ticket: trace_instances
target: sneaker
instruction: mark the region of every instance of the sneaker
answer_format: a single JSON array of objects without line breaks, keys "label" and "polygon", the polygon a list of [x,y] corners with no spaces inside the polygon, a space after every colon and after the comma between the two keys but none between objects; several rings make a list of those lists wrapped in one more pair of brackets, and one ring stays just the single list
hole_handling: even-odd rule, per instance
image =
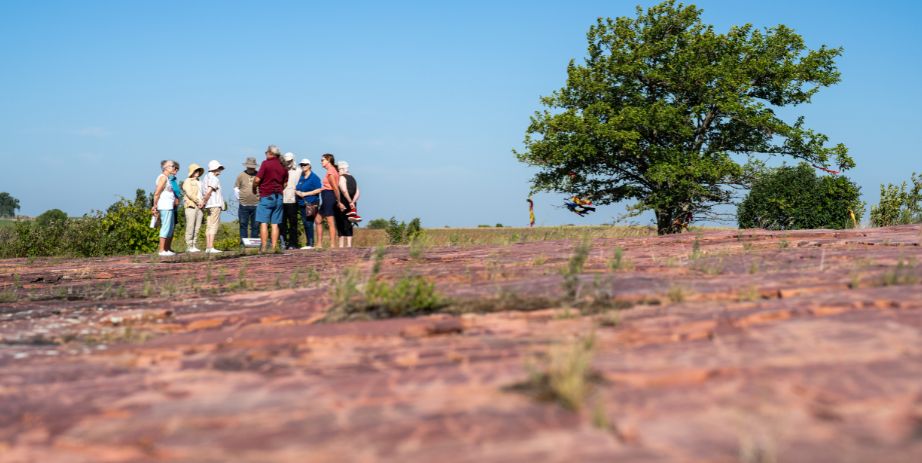
[{"label": "sneaker", "polygon": [[304,246],[299,249],[304,250],[309,250],[314,248],[311,246]]},{"label": "sneaker", "polygon": [[202,251],[196,247],[193,246],[193,247],[187,249],[187,252],[190,253],[197,253]]},{"label": "sneaker", "polygon": [[223,251],[215,249],[216,248],[210,248],[205,250],[205,253],[214,254],[218,253],[222,253]]},{"label": "sneaker", "polygon": [[161,257],[168,257],[173,256],[176,254],[174,252],[170,251],[166,250],[168,251],[162,251],[158,252],[158,255]]},{"label": "sneaker", "polygon": [[362,221],[362,217],[361,217],[356,214],[357,215],[347,217],[347,218],[350,222],[357,223]]}]

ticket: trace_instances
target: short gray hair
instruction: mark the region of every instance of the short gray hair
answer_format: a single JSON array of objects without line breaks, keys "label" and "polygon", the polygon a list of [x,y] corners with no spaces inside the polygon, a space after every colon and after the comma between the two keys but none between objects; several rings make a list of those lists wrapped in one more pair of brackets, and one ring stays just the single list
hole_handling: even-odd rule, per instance
[{"label": "short gray hair", "polygon": [[170,163],[175,161],[167,160],[162,160],[160,164],[161,168],[161,170],[164,170],[166,167],[167,163]]}]

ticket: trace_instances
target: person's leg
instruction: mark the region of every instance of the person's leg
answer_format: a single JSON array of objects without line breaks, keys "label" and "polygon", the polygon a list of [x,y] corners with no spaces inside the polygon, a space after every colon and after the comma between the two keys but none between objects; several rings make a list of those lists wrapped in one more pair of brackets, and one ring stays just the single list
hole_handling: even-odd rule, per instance
[{"label": "person's leg", "polygon": [[257,206],[245,206],[249,212],[248,221],[249,221],[250,233],[249,237],[254,238],[260,236],[260,227],[256,219]]},{"label": "person's leg", "polygon": [[195,212],[193,240],[194,245],[197,241],[197,237],[199,236],[201,228],[203,221],[204,214],[203,210],[196,208]]},{"label": "person's leg", "polygon": [[312,228],[313,224],[309,221],[305,207],[301,206],[297,208],[305,234],[306,242],[305,247],[309,247],[312,246]]},{"label": "person's leg", "polygon": [[332,216],[330,216],[325,219],[327,221],[330,237],[330,245],[331,249],[336,247],[337,235],[335,223],[335,218]]},{"label": "person's leg", "polygon": [[163,210],[159,210],[161,225],[159,237],[160,237],[159,250],[161,252],[165,252],[170,250],[174,226],[173,215],[173,209],[167,209]]},{"label": "person's leg", "polygon": [[172,248],[172,244],[173,238],[175,231],[175,229],[178,223],[178,213],[179,209],[178,206],[172,209],[172,225],[170,231],[170,236],[166,244],[166,250],[173,252]]},{"label": "person's leg", "polygon": [[288,223],[287,227],[288,233],[286,240],[288,247],[293,249],[299,247],[299,228],[297,222],[298,215],[296,203],[287,203],[283,205],[284,220]]},{"label": "person's leg", "polygon": [[283,247],[287,247],[289,244],[289,228],[288,219],[284,203],[280,203],[278,206],[281,211],[281,219],[279,223],[279,227],[280,235],[283,241]]},{"label": "person's leg", "polygon": [[283,220],[283,204],[281,195],[277,194],[272,196],[273,206],[269,222],[272,226],[272,250],[274,251],[279,243],[280,234],[281,230],[279,225]]},{"label": "person's leg", "polygon": [[255,219],[259,224],[259,235],[261,240],[260,247],[260,252],[266,252],[269,238],[268,234],[270,218],[271,204],[269,197],[261,197],[257,206]]},{"label": "person's leg", "polygon": [[352,246],[352,236],[348,236],[347,238],[346,236],[346,246],[347,248],[351,248]]},{"label": "person's leg", "polygon": [[260,224],[260,236],[261,240],[260,247],[260,252],[266,252],[266,247],[268,243],[269,235],[268,237],[269,224],[264,222]]},{"label": "person's leg", "polygon": [[271,243],[273,252],[277,247],[279,239],[280,233],[280,229],[278,224],[272,224],[271,227],[272,236],[271,237],[272,242]]},{"label": "person's leg", "polygon": [[207,249],[214,250],[214,241],[220,225],[220,218],[221,208],[217,207],[209,208],[206,232]]},{"label": "person's leg", "polygon": [[322,248],[323,238],[322,239],[323,233],[323,228],[322,217],[320,213],[316,213],[314,222],[315,234],[315,247]]},{"label": "person's leg", "polygon": [[314,247],[315,245],[315,218],[309,218],[305,224],[305,231],[307,243],[307,246]]},{"label": "person's leg", "polygon": [[195,248],[195,223],[196,211],[199,209],[186,207],[184,210],[186,222],[184,235],[187,251]]},{"label": "person's leg", "polygon": [[249,213],[245,206],[239,204],[238,209],[239,235],[241,245],[243,245],[243,239],[248,237],[247,233],[248,229]]}]

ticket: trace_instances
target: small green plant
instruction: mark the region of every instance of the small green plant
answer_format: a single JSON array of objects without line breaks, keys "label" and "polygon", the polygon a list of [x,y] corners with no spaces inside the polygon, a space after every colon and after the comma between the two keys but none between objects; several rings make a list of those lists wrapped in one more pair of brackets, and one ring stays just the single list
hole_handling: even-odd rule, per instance
[{"label": "small green plant", "polygon": [[411,242],[417,238],[422,232],[421,222],[419,218],[412,219],[409,223],[399,222],[393,217],[389,220],[385,230],[389,244],[395,245],[398,244],[406,244]]},{"label": "small green plant", "polygon": [[759,273],[760,269],[760,263],[758,260],[755,260],[751,261],[748,269],[748,273],[750,274],[754,274]]},{"label": "small green plant", "polygon": [[532,261],[531,264],[534,266],[540,266],[544,265],[547,261],[547,256],[543,255],[536,256]]},{"label": "small green plant", "polygon": [[591,243],[587,240],[581,240],[575,247],[566,267],[561,271],[564,279],[563,286],[565,296],[568,300],[575,301],[578,296],[581,284],[579,277],[588,258],[591,247]]},{"label": "small green plant", "polygon": [[675,303],[680,303],[686,301],[686,291],[683,287],[679,286],[671,286],[668,290],[666,295],[670,302]]},{"label": "small green plant", "polygon": [[416,260],[422,260],[426,247],[425,238],[419,235],[411,240],[409,244],[409,250],[408,252],[411,259]]},{"label": "small green plant", "polygon": [[900,259],[895,267],[885,272],[884,273],[881,278],[881,286],[912,285],[918,283],[919,279],[915,272],[915,261],[910,261],[904,262],[904,260]]},{"label": "small green plant", "polygon": [[544,364],[541,368],[530,367],[531,372],[529,381],[525,386],[539,399],[555,401],[565,408],[572,410],[580,409],[591,388],[594,377],[590,369],[595,339],[593,333],[569,345],[558,345],[551,348],[546,355]]},{"label": "small green plant", "polygon": [[760,297],[760,293],[757,287],[750,285],[740,290],[738,294],[738,301],[743,302],[752,302],[757,301]]},{"label": "small green plant", "polygon": [[619,311],[608,311],[599,317],[597,322],[599,326],[604,327],[616,327],[620,325],[621,319]]},{"label": "small green plant", "polygon": [[370,276],[366,280],[362,279],[359,271],[355,268],[346,269],[340,278],[333,282],[331,293],[333,304],[326,317],[326,321],[338,321],[352,319],[369,319],[419,315],[434,312],[447,306],[448,302],[437,293],[433,283],[418,275],[407,275],[390,284],[379,279],[379,274],[384,254],[384,250],[380,249],[375,252]]},{"label": "small green plant", "polygon": [[624,254],[624,250],[617,246],[616,246],[611,258],[608,262],[608,267],[611,271],[616,272],[624,268],[625,268]]},{"label": "small green plant", "polygon": [[779,249],[785,249],[789,247],[789,243],[787,239],[783,239],[779,241],[778,245]]},{"label": "small green plant", "polygon": [[18,296],[14,288],[7,288],[0,292],[0,303],[7,303],[14,302],[18,300]]},{"label": "small green plant", "polygon": [[700,235],[696,233],[694,240],[692,244],[692,250],[689,259],[694,260],[698,259],[701,255]]}]

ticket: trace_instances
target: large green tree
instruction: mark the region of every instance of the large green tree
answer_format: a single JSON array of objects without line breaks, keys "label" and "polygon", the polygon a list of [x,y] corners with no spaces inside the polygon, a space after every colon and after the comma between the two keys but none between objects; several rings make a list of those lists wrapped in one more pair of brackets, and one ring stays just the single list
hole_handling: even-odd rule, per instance
[{"label": "large green tree", "polygon": [[0,192],[0,217],[14,217],[17,210],[20,209],[20,205],[19,200],[15,198],[7,192]]},{"label": "large green tree", "polygon": [[631,200],[633,212],[654,211],[659,234],[680,232],[691,218],[713,213],[716,205],[733,203],[736,190],[749,184],[745,162],[761,162],[770,155],[799,159],[818,166],[845,169],[855,166],[843,144],[828,146],[828,137],[806,127],[802,116],[788,123],[776,114],[779,108],[808,103],[820,88],[837,83],[841,77],[834,62],[843,49],[823,46],[811,51],[800,35],[782,25],[760,30],[746,23],[721,34],[701,21],[702,10],[668,0],[645,11],[638,6],[636,17],[600,18],[588,33],[588,53],[583,64],[568,63],[566,86],[541,100],[546,109],[532,115],[522,151],[514,151],[519,160],[540,169],[532,180],[532,189],[587,196],[599,205]]}]

